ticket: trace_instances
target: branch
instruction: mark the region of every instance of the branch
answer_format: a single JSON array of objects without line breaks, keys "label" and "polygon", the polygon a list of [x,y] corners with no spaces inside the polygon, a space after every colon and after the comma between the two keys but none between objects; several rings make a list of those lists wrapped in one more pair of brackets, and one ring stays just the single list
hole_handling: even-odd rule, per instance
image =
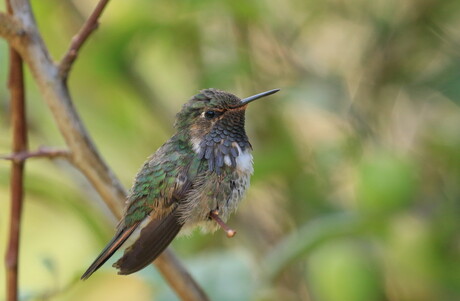
[{"label": "branch", "polygon": [[118,180],[99,154],[86,129],[80,119],[73,105],[71,97],[64,78],[60,76],[58,68],[52,60],[39,32],[28,0],[13,0],[13,10],[16,16],[26,29],[28,38],[24,40],[19,49],[24,60],[28,65],[41,93],[53,115],[60,131],[71,153],[69,160],[84,174],[104,200],[115,215],[120,217],[125,196],[125,191]]},{"label": "branch", "polygon": [[7,155],[1,155],[0,158],[1,159],[14,161],[12,162],[20,162],[24,161],[29,158],[43,158],[43,157],[52,159],[60,157],[65,158],[69,158],[71,154],[68,150],[56,149],[42,147],[35,151],[31,152],[27,151],[18,152]]},{"label": "branch", "polygon": [[80,30],[72,39],[71,45],[59,64],[60,74],[63,77],[67,77],[73,63],[77,57],[78,52],[85,42],[89,37],[93,31],[97,29],[99,24],[98,20],[107,4],[109,0],[100,0],[95,9],[90,16],[85,22]]},{"label": "branch", "polygon": [[[11,198],[10,230],[8,244],[5,258],[7,293],[7,301],[18,301],[18,272],[20,227],[24,192],[23,185],[24,161],[18,162],[13,161],[11,169],[11,180],[10,184]],[[12,149],[13,153],[22,152],[27,151],[27,130],[25,104],[23,65],[20,55],[14,49],[10,47],[10,64],[8,84],[11,100],[11,109],[13,136]],[[16,22],[11,22],[10,26],[6,23],[7,31],[16,32]],[[14,20],[7,15],[1,14],[0,19],[9,20]],[[7,1],[8,12],[11,13],[11,7]],[[0,28],[4,27],[2,23]]]},{"label": "branch", "polygon": [[[28,36],[19,48],[23,58],[27,63],[43,97],[46,101],[54,117],[60,131],[71,153],[69,161],[81,171],[96,190],[117,218],[121,217],[126,195],[126,192],[115,175],[100,155],[76,111],[66,84],[66,76],[60,72],[58,66],[52,62],[47,49],[37,28],[31,8],[28,0],[13,0],[13,10],[15,15],[24,26]],[[156,259],[154,263],[172,288],[183,300],[208,300],[207,296],[170,250],[166,251]]]},{"label": "branch", "polygon": [[15,39],[19,38],[25,34],[24,30],[18,21],[10,15],[0,12],[0,37],[1,37],[5,38],[8,42],[13,43]]}]

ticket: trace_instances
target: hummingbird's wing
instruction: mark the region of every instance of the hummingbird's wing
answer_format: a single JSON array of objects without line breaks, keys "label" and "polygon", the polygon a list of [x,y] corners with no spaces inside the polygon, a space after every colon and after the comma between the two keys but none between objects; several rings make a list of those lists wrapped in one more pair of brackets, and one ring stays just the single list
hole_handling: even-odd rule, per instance
[{"label": "hummingbird's wing", "polygon": [[179,232],[183,225],[179,218],[176,208],[172,212],[163,218],[150,221],[146,226],[142,228],[139,238],[128,248],[125,250],[124,255],[112,266],[119,269],[118,275],[127,275],[135,272],[145,267],[157,258],[167,247]]},{"label": "hummingbird's wing", "polygon": [[[184,222],[177,208],[180,201],[184,199],[192,184],[191,180],[198,171],[200,165],[200,161],[196,159],[182,158],[178,158],[178,160],[174,160],[175,164],[180,163],[180,167],[162,162],[162,172],[167,172],[166,176],[161,175],[160,169],[153,167],[157,174],[156,178],[174,179],[174,181],[170,180],[169,186],[165,186],[162,197],[163,201],[158,202],[159,206],[152,210],[149,223],[141,230],[139,238],[128,248],[125,250],[124,254],[113,266],[119,269],[119,274],[125,275],[133,273],[145,267],[157,258],[167,247],[179,232],[182,227]],[[170,210],[165,214],[159,214],[160,211]],[[144,176],[140,176],[137,181],[142,182]],[[134,209],[128,207],[127,214]],[[151,167],[149,173],[152,173],[152,165]],[[133,192],[137,190],[134,187]],[[171,154],[167,156],[170,158]]]},{"label": "hummingbird's wing", "polygon": [[128,238],[134,231],[137,227],[139,223],[137,223],[129,227],[117,232],[117,233],[107,245],[86,271],[81,277],[82,280],[86,280],[115,253]]},{"label": "hummingbird's wing", "polygon": [[120,269],[120,274],[130,274],[144,267],[154,260],[170,243],[179,232],[183,224],[176,211],[177,204],[183,199],[191,185],[190,179],[197,173],[200,163],[192,158],[183,146],[174,141],[174,137],[165,144],[146,162],[138,173],[128,198],[125,214],[119,224],[117,233],[80,279],[86,279],[108,260],[127,239],[144,220],[149,221],[147,225],[141,230],[140,235],[133,245],[126,250],[123,256],[114,266]]}]

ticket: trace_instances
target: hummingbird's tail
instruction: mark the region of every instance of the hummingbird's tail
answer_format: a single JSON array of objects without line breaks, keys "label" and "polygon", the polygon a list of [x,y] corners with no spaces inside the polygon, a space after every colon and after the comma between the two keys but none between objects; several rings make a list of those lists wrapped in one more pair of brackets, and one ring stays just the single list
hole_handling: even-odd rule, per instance
[{"label": "hummingbird's tail", "polygon": [[81,280],[86,280],[110,258],[121,246],[134,231],[139,224],[139,222],[128,228],[124,229],[117,232],[117,233],[107,245],[82,276],[81,275]]},{"label": "hummingbird's tail", "polygon": [[125,275],[133,273],[145,267],[157,258],[167,247],[179,232],[183,225],[178,216],[177,210],[173,210],[171,213],[161,219],[152,220],[142,229],[139,238],[127,249],[126,249],[124,254],[113,266],[119,269],[119,273],[117,274]]}]

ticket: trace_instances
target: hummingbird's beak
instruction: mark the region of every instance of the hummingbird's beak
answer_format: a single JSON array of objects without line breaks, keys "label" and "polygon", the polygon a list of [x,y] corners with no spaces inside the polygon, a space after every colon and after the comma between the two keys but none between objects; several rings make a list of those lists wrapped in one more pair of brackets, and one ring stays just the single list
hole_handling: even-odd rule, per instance
[{"label": "hummingbird's beak", "polygon": [[246,105],[251,102],[260,98],[268,96],[277,92],[281,90],[279,89],[271,89],[273,90],[266,91],[249,97],[242,99],[238,107],[241,107]]}]

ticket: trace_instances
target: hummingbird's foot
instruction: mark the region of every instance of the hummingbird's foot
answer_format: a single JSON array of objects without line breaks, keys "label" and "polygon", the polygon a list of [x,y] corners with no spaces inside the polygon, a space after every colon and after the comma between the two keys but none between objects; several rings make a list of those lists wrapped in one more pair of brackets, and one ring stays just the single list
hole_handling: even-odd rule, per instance
[{"label": "hummingbird's foot", "polygon": [[210,217],[215,220],[218,225],[225,231],[228,238],[229,238],[233,237],[236,233],[236,232],[223,222],[221,218],[219,216],[219,211],[217,210],[212,210],[210,213]]}]

